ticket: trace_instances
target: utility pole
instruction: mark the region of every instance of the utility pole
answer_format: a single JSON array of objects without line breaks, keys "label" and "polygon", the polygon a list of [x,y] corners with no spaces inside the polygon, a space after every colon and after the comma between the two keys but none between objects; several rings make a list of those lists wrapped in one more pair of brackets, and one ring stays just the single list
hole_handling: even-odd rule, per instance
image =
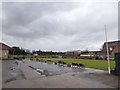
[{"label": "utility pole", "polygon": [[105,31],[106,43],[107,54],[108,66],[108,71],[110,75],[111,73],[110,72],[110,68],[109,55],[109,51],[108,47],[107,36],[106,25],[105,26]]}]

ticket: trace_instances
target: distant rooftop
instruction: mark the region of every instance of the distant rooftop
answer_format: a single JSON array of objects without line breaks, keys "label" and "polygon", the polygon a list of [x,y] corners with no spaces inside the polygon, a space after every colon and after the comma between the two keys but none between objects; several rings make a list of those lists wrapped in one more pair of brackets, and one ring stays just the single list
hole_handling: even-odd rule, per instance
[{"label": "distant rooftop", "polygon": [[8,50],[13,49],[11,47],[5,44],[0,42],[0,50]]},{"label": "distant rooftop", "polygon": [[[114,41],[108,42],[108,45],[111,46],[115,46],[120,45],[120,40],[116,41]],[[106,45],[106,41],[103,46],[104,48]]]}]

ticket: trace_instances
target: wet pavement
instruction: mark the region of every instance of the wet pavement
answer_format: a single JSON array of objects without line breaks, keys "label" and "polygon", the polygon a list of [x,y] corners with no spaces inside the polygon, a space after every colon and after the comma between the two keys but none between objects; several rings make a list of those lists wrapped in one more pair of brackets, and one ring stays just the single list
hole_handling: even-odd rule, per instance
[{"label": "wet pavement", "polygon": [[24,60],[23,63],[24,63],[34,70],[37,72],[35,73],[38,73],[42,75],[43,76],[50,76],[59,75],[70,72],[82,72],[86,70],[84,69],[79,69],[81,68],[73,67],[71,68],[64,65],[64,67],[61,63],[61,65],[55,65],[55,64],[51,62],[52,63],[47,63],[32,61],[28,60]]},{"label": "wet pavement", "polygon": [[[105,88],[118,87],[118,77],[114,75],[109,75],[107,71],[94,69],[88,68],[83,69],[75,67],[69,67],[61,65],[56,65],[52,63],[46,63],[34,61],[26,60],[26,59],[22,61],[11,60],[9,61],[7,60],[3,61],[3,79],[2,84],[3,82],[3,87],[8,87],[6,88],[13,87],[24,87],[31,88],[29,87],[38,88],[44,87],[43,88],[48,87],[48,88],[52,87],[65,88],[63,87],[72,88],[70,87],[77,88],[97,88],[101,88],[101,87]],[[67,82],[65,83],[63,85],[63,82]],[[16,83],[19,83],[19,85],[17,84],[16,86]],[[58,83],[56,81],[57,79]],[[74,83],[74,84],[72,83],[73,81]],[[63,86],[58,86],[61,85]],[[25,83],[22,83],[23,82]],[[53,84],[50,84],[51,83]]]},{"label": "wet pavement", "polygon": [[2,82],[3,84],[6,83],[16,80],[25,79],[24,75],[20,69],[18,63],[14,60],[5,60],[3,61],[2,62]]}]

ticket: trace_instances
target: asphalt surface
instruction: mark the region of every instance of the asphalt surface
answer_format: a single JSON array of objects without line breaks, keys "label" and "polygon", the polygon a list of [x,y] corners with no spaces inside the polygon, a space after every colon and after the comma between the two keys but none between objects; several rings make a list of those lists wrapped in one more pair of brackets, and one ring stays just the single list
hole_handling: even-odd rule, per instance
[{"label": "asphalt surface", "polygon": [[12,60],[4,60],[6,61],[2,61],[2,65],[3,73],[2,72],[3,77],[2,84],[3,84],[3,88],[117,88],[118,86],[118,77],[114,75],[109,75],[108,72],[101,70],[91,69],[89,68],[83,69],[75,67],[69,67],[61,65],[56,65],[52,63],[45,63],[33,61],[27,60],[20,61]]},{"label": "asphalt surface", "polygon": [[2,62],[2,82],[3,84],[6,83],[16,80],[25,79],[24,75],[20,69],[20,67],[17,62],[18,61],[12,60],[5,60],[3,61]]}]

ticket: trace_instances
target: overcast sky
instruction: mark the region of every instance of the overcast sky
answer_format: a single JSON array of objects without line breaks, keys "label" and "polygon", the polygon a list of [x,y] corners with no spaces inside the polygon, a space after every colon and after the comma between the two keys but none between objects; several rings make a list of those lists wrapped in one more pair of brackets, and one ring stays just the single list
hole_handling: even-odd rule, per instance
[{"label": "overcast sky", "polygon": [[33,50],[40,50],[38,49],[45,51],[60,51],[81,50],[89,49],[90,50],[99,50],[105,41],[104,25],[106,24],[107,26],[108,41],[111,41],[118,40],[118,9],[117,2],[109,2],[111,3],[105,2],[88,2],[90,3],[84,2],[62,2],[64,3],[56,2],[25,2],[10,2],[4,2],[2,5],[2,42],[3,42],[8,45],[13,46],[17,46],[28,49]]}]

